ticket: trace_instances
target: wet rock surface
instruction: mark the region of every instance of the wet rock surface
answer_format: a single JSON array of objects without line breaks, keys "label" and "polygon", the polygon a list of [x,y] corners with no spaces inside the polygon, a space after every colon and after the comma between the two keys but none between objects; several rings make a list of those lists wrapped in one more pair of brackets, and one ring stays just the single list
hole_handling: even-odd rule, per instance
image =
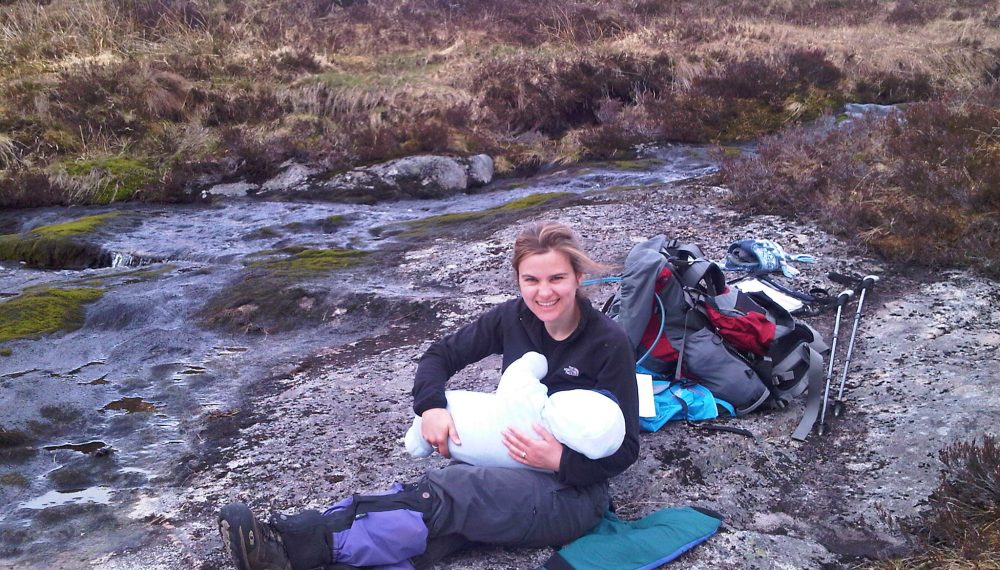
[{"label": "wet rock surface", "polygon": [[[303,346],[276,364],[209,391],[217,406],[180,408],[196,413],[170,432],[189,446],[168,474],[115,469],[115,462],[129,463],[130,453],[114,441],[82,436],[58,441],[63,466],[46,476],[63,491],[82,480],[95,493],[128,475],[113,500],[81,502],[38,511],[28,526],[6,525],[1,568],[228,568],[215,527],[215,511],[226,502],[245,501],[258,512],[320,508],[352,492],[374,492],[446,464],[438,457],[415,461],[406,455],[401,440],[411,418],[409,393],[416,362],[430,341],[468,321],[479,312],[516,294],[509,263],[512,238],[525,220],[552,218],[572,224],[596,259],[619,264],[633,243],[660,232],[698,243],[717,260],[734,239],[767,236],[791,251],[817,256],[816,265],[796,264],[803,271],[793,286],[838,288],[824,277],[831,270],[883,275],[864,312],[847,381],[845,415],[829,420],[828,432],[799,444],[789,438],[802,412],[801,398],[787,409],[766,411],[728,422],[755,433],[752,439],[673,424],[656,433],[643,434],[640,461],[612,482],[619,515],[630,520],[662,507],[694,505],[722,512],[727,521],[721,533],[671,565],[677,568],[846,568],[860,559],[903,551],[909,543],[895,521],[913,516],[936,483],[939,449],[957,439],[969,439],[989,429],[998,412],[1000,285],[963,272],[922,278],[884,267],[809,224],[768,217],[746,218],[721,206],[727,190],[696,181],[588,191],[561,208],[463,224],[407,242],[403,236],[389,254],[337,281],[358,288],[374,283],[365,318],[352,321],[349,314],[293,335]],[[446,559],[441,568],[534,568],[546,559],[551,550],[484,548]],[[205,373],[179,361],[150,380],[160,390],[204,390]],[[451,388],[493,390],[498,377],[499,358],[489,358],[459,373]],[[268,339],[236,336],[239,351],[215,356],[229,364],[203,363],[217,383],[220,370],[238,371]],[[90,542],[73,549],[54,538],[41,549],[28,548],[41,529],[61,518],[73,521],[63,532],[85,533]],[[160,437],[144,426],[141,411],[110,410],[113,433],[139,432],[151,440]],[[68,374],[82,382],[100,379],[106,372],[121,385],[105,361]],[[835,377],[843,360],[853,303],[844,321]],[[833,315],[826,314],[808,321],[829,338]],[[611,292],[609,285],[589,287],[586,293],[599,305]],[[114,324],[117,312],[97,306],[90,317]],[[0,486],[5,502],[27,496],[14,485]],[[46,421],[55,425],[73,414],[55,407]],[[4,377],[4,399],[17,390],[17,378]],[[114,398],[92,396],[86,408],[101,407]],[[76,433],[104,433],[86,423]]]},{"label": "wet rock surface", "polygon": [[260,187],[258,193],[263,196],[290,196],[300,199],[322,199],[342,202],[371,203],[409,198],[428,199],[449,197],[486,184],[492,181],[494,171],[492,158],[487,155],[478,155],[456,158],[444,156],[418,155],[353,169],[330,177],[326,180],[315,184],[307,184],[318,172],[302,165],[292,165],[277,176]]}]

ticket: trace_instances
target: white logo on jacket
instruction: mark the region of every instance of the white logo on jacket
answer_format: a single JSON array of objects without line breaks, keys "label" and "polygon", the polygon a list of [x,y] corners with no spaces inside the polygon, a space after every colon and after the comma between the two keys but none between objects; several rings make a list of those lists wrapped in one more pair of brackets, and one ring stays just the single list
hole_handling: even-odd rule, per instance
[{"label": "white logo on jacket", "polygon": [[580,373],[578,369],[572,366],[567,366],[563,371],[566,375],[574,377],[578,377]]}]

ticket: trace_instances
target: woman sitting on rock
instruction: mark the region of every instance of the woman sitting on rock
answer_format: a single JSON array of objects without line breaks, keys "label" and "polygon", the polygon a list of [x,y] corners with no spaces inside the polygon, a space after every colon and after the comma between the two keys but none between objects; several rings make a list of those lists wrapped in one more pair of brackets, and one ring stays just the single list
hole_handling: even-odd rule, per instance
[{"label": "woman sitting on rock", "polygon": [[371,566],[399,569],[425,566],[472,543],[530,547],[560,546],[593,529],[609,506],[608,480],[628,468],[639,457],[638,410],[633,351],[623,330],[578,294],[584,273],[601,268],[580,249],[572,230],[560,223],[541,222],[528,225],[516,238],[512,263],[521,295],[482,314],[478,319],[433,344],[419,361],[413,391],[415,413],[421,417],[421,435],[441,456],[450,457],[452,446],[462,446],[461,437],[447,408],[446,380],[467,365],[493,354],[502,354],[504,369],[530,351],[538,352],[548,360],[548,372],[542,380],[549,394],[578,388],[610,392],[621,408],[626,426],[624,441],[612,455],[593,460],[559,442],[539,424],[529,433],[509,426],[501,437],[511,460],[530,469],[474,466],[458,462],[429,472],[413,485],[398,485],[386,495],[352,496],[326,510],[279,516],[269,524],[258,521],[243,503],[224,506],[219,517],[220,534],[237,567],[242,570],[336,568]]}]

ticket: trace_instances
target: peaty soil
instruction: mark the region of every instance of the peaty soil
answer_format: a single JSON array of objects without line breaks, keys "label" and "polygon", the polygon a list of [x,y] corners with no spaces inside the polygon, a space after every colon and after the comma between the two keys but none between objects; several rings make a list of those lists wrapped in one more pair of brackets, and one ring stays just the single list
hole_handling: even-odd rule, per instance
[{"label": "peaty soil", "polygon": [[[771,238],[791,252],[815,255],[816,265],[801,265],[795,288],[827,287],[835,294],[840,288],[826,279],[827,271],[879,274],[882,279],[866,303],[847,380],[844,415],[829,419],[827,432],[798,443],[789,437],[802,414],[803,398],[782,410],[769,410],[724,422],[752,431],[753,439],[673,423],[656,433],[643,433],[640,460],[611,483],[619,515],[630,520],[664,507],[694,505],[719,512],[727,519],[719,534],[670,565],[676,568],[849,568],[865,560],[901,554],[913,548],[900,523],[916,516],[938,480],[938,452],[952,441],[970,439],[990,429],[1000,407],[1000,359],[995,348],[1000,341],[1000,286],[970,273],[916,275],[901,267],[888,267],[810,224],[773,217],[745,217],[721,205],[728,191],[696,181],[635,190],[596,192],[556,209],[493,222],[476,221],[435,237],[423,236],[372,269],[382,279],[449,294],[418,319],[400,318],[385,333],[348,345],[329,348],[242,389],[232,415],[209,420],[202,430],[200,452],[178,468],[176,494],[148,498],[143,507],[155,531],[147,545],[89,562],[103,568],[229,568],[215,528],[215,512],[228,501],[244,501],[258,512],[321,508],[352,492],[375,492],[445,465],[443,458],[410,459],[401,439],[412,418],[410,388],[418,359],[431,341],[471,320],[477,313],[516,294],[508,262],[513,236],[525,220],[551,218],[573,225],[595,259],[619,265],[632,245],[659,232],[698,243],[717,260],[731,241],[744,237]],[[551,554],[551,549],[489,548],[469,550],[442,562],[440,569],[535,568]],[[489,358],[457,374],[449,387],[493,390],[499,375],[499,358]],[[834,377],[839,380],[854,304],[844,320]],[[829,340],[833,325],[832,314],[808,319]],[[612,293],[606,285],[586,290],[598,305]]]}]

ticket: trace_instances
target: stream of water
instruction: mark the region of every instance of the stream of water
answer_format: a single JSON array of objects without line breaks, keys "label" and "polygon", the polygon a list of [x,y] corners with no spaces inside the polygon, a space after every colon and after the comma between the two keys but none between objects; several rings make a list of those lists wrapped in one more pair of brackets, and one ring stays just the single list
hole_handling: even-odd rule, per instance
[{"label": "stream of water", "polygon": [[[207,299],[240,274],[248,255],[288,246],[377,250],[395,238],[380,236],[373,228],[440,214],[487,209],[527,195],[549,192],[580,193],[614,187],[638,187],[707,174],[717,168],[707,147],[681,146],[651,149],[639,163],[587,165],[519,181],[503,180],[473,194],[441,199],[357,205],[228,199],[209,205],[129,205],[118,208],[116,233],[101,236],[103,248],[112,254],[113,266],[102,269],[42,271],[10,263],[0,268],[0,295],[11,298],[30,288],[100,286],[106,293],[87,307],[85,325],[77,331],[5,343],[11,355],[0,358],[0,565],[32,566],[48,552],[65,550],[65,537],[117,528],[91,555],[143,542],[156,501],[171,494],[192,459],[192,450],[207,417],[231,414],[241,387],[298,362],[322,348],[359,340],[374,333],[364,326],[317,330],[308,328],[269,336],[226,333],[199,326],[196,315]],[[106,208],[46,209],[3,213],[5,227],[30,228],[110,211]],[[415,297],[437,294],[369,276],[364,279],[322,284],[358,293]],[[324,229],[323,220],[338,219],[336,230]]]}]

